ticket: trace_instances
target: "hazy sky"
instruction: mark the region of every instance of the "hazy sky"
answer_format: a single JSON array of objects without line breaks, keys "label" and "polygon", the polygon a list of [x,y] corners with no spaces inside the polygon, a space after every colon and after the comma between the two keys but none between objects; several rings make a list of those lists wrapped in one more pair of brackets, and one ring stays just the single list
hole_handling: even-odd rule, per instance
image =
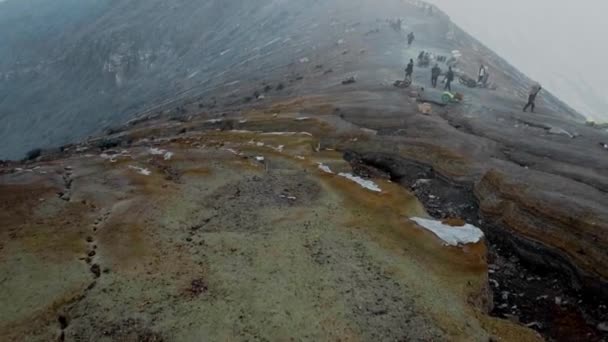
[{"label": "hazy sky", "polygon": [[559,97],[583,114],[598,121],[608,122],[608,50],[608,0],[426,0],[439,6],[460,26],[532,78],[540,82]]}]

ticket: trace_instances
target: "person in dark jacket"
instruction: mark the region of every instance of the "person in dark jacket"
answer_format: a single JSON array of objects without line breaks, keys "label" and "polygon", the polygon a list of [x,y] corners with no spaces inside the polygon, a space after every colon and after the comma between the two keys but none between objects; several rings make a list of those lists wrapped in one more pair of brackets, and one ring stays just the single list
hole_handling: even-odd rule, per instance
[{"label": "person in dark jacket", "polygon": [[413,32],[410,32],[407,37],[408,43],[408,47],[411,46],[411,45],[414,41],[415,40],[415,36]]},{"label": "person in dark jacket", "polygon": [[539,84],[535,84],[531,89],[529,94],[528,101],[524,108],[523,107],[523,112],[526,112],[528,108],[531,108],[531,112],[534,112],[535,106],[535,101],[537,96],[542,89],[542,88]]},{"label": "person in dark jacket", "polygon": [[412,78],[413,70],[414,66],[414,62],[413,59],[410,59],[410,61],[407,66],[405,70],[406,74],[406,79],[407,79],[411,80]]},{"label": "person in dark jacket", "polygon": [[434,88],[436,88],[438,79],[441,73],[441,68],[437,65],[439,64],[435,64],[431,71],[432,76],[431,80],[433,89]]},{"label": "person in dark jacket", "polygon": [[444,89],[450,91],[450,92],[452,91],[451,86],[451,84],[454,79],[454,73],[451,66],[449,69],[446,75],[445,81],[446,79],[446,84]]}]

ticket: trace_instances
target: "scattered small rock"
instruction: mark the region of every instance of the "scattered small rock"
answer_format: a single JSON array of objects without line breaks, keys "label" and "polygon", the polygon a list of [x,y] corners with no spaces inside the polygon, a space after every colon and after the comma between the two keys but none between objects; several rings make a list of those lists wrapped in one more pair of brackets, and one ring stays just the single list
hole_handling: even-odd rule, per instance
[{"label": "scattered small rock", "polygon": [[101,274],[101,270],[99,265],[97,264],[93,264],[90,269],[90,270],[94,275],[97,278],[99,278]]},{"label": "scattered small rock", "polygon": [[204,279],[198,278],[200,279],[196,279],[192,280],[190,286],[187,291],[192,295],[194,296],[198,296],[207,292],[208,290],[208,286]]},{"label": "scattered small rock", "polygon": [[102,139],[96,143],[96,147],[102,150],[107,150],[116,147],[120,145],[120,140],[118,139],[117,139],[106,138]]},{"label": "scattered small rock", "polygon": [[422,114],[428,115],[432,114],[432,108],[431,104],[427,103],[421,103],[423,104],[418,104],[418,111]]},{"label": "scattered small rock", "polygon": [[448,218],[441,221],[444,224],[453,227],[462,227],[466,225],[466,223],[463,219],[457,218]]},{"label": "scattered small rock", "polygon": [[350,77],[342,81],[342,84],[345,85],[356,83],[356,78],[353,76]]}]

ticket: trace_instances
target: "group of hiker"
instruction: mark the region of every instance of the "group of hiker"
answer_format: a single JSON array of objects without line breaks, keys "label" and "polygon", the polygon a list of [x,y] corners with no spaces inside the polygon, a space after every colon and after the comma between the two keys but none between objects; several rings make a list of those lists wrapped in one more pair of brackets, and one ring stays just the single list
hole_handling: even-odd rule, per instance
[{"label": "group of hiker", "polygon": [[[435,64],[431,71],[431,83],[433,88],[437,87],[438,80],[442,72],[442,71],[438,64]],[[455,77],[455,73],[450,66],[444,78],[445,85],[444,90],[452,91],[451,85]],[[413,71],[414,67],[414,62],[411,58],[405,70],[406,75],[406,79],[412,80]]]},{"label": "group of hiker", "polygon": [[[530,108],[531,112],[534,112],[536,99],[542,88],[540,84],[536,84],[532,86],[528,95],[528,100],[522,111],[526,112]],[[490,74],[486,65],[481,64],[478,75],[477,82],[477,86],[482,87],[487,87]],[[452,83],[455,78],[455,73],[452,68],[452,66],[449,66],[444,79],[445,84],[444,89],[449,92],[452,92]],[[433,88],[437,87],[438,80],[443,72],[438,63],[436,63],[431,70],[431,84]],[[412,79],[414,68],[414,62],[411,58],[406,67],[405,72],[406,80],[412,81]],[[415,36],[413,32],[410,32],[407,36],[408,47],[410,47],[415,40]]]}]

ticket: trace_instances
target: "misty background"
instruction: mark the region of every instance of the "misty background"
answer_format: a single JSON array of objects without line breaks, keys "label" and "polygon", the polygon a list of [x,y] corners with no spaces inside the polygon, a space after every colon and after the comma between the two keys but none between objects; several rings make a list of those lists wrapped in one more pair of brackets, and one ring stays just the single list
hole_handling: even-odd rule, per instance
[{"label": "misty background", "polygon": [[608,98],[605,93],[608,89],[608,47],[605,42],[608,31],[608,0],[580,0],[576,1],[534,0],[429,0],[449,15],[453,21],[529,76],[539,82],[545,87],[588,118],[597,122],[608,122]]}]

